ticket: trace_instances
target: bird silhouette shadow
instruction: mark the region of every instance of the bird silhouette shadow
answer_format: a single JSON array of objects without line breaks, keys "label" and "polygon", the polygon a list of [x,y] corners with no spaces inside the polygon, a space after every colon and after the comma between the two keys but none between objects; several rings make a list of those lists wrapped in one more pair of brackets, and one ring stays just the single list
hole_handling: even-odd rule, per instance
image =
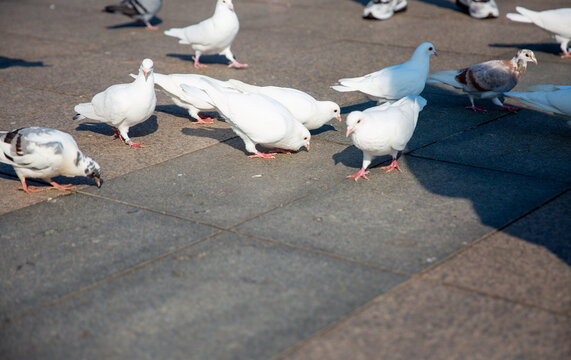
[{"label": "bird silhouette shadow", "polygon": [[[135,21],[131,21],[133,22],[124,23],[116,25],[108,26],[105,28],[112,30],[116,29],[129,28],[145,28],[145,24]],[[160,18],[155,17],[149,21],[153,26],[157,26],[163,22]]]},{"label": "bird silhouette shadow", "polygon": [[232,134],[231,137],[224,140],[225,136],[224,135],[231,129],[225,129],[209,127],[208,125],[195,125],[197,126],[183,128],[181,131],[184,135],[190,136],[211,138],[234,148],[244,153],[249,155],[246,150],[243,142],[236,134]]},{"label": "bird silhouette shadow", "polygon": [[25,67],[45,67],[44,63],[41,61],[30,62],[22,59],[5,57],[6,56],[0,56],[0,69],[3,69],[16,66]]},{"label": "bird silhouette shadow", "polygon": [[[200,55],[200,62],[204,64],[221,64],[228,65],[229,63],[228,59],[224,55],[214,54],[212,55]],[[195,62],[192,58],[195,54],[182,54],[168,53],[167,56],[180,59],[184,61]]]},{"label": "bird silhouette shadow", "polygon": [[527,49],[531,50],[535,52],[539,52],[549,54],[558,54],[561,49],[557,43],[507,43],[503,44],[499,43],[493,43],[488,45],[491,47],[500,48]]},{"label": "bird silhouette shadow", "polygon": [[[154,114],[150,118],[145,121],[134,126],[129,129],[129,137],[143,137],[152,134],[158,130],[158,125],[157,118]],[[76,128],[77,131],[89,131],[103,135],[111,136],[115,134],[112,126],[108,124],[99,122],[89,122],[80,123]]]},{"label": "bird silhouette shadow", "polygon": [[[360,169],[362,165],[362,151],[353,145],[352,145],[337,153],[332,155],[332,158],[335,164],[336,165],[340,163],[347,167],[358,169]],[[388,164],[392,158],[390,155],[375,157],[372,162],[368,169],[374,168],[380,165]]]}]

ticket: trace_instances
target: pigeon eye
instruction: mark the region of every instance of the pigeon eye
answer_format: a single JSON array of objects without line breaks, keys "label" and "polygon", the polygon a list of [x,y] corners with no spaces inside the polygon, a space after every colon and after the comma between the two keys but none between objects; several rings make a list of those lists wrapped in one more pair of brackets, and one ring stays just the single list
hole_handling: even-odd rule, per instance
[{"label": "pigeon eye", "polygon": [[525,55],[526,57],[530,57],[530,56],[527,52]]},{"label": "pigeon eye", "polygon": [[427,50],[432,51],[434,49],[431,47]]},{"label": "pigeon eye", "polygon": [[359,120],[358,119],[357,124],[361,123],[361,120]]},{"label": "pigeon eye", "polygon": [[339,111],[336,109],[334,109],[334,112],[337,113]]},{"label": "pigeon eye", "polygon": [[305,136],[303,140],[307,140],[307,136],[306,138]]}]

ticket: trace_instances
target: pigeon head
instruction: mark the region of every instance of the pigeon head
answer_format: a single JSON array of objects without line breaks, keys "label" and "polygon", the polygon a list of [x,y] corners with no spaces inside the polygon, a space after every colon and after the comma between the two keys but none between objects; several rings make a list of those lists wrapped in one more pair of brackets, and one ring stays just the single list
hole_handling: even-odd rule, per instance
[{"label": "pigeon head", "polygon": [[524,64],[524,66],[530,61],[537,65],[537,61],[533,51],[526,49],[522,49],[521,51],[520,49],[516,55],[516,63],[520,64]]},{"label": "pigeon head", "polygon": [[296,121],[295,124],[295,129],[293,133],[292,142],[292,148],[298,151],[301,147],[305,146],[309,152],[310,146],[310,141],[311,135],[308,129],[306,128],[300,123]]},{"label": "pigeon head", "polygon": [[234,6],[233,5],[232,0],[218,0],[217,6],[218,5],[223,6],[228,8],[228,9],[232,11],[234,10]]},{"label": "pigeon head", "polygon": [[339,121],[342,121],[341,117],[341,113],[339,105],[331,101],[325,101],[323,103],[326,108],[329,109],[329,113]]},{"label": "pigeon head", "polygon": [[140,67],[140,72],[144,72],[143,73],[145,77],[145,80],[147,80],[149,76],[153,71],[153,62],[151,59],[147,58],[145,59],[144,59]]},{"label": "pigeon head", "polygon": [[360,126],[364,119],[365,115],[363,112],[359,111],[353,111],[347,116],[346,121],[347,126],[346,137],[347,137]]},{"label": "pigeon head", "polygon": [[424,42],[418,46],[413,55],[413,57],[420,56],[425,57],[429,57],[432,55],[438,56],[437,52],[433,44],[429,42]]},{"label": "pigeon head", "polygon": [[93,178],[99,188],[101,184],[100,180],[101,174],[101,170],[99,165],[92,159],[78,152],[78,160],[76,164],[77,167],[83,170],[83,172],[88,178]]}]

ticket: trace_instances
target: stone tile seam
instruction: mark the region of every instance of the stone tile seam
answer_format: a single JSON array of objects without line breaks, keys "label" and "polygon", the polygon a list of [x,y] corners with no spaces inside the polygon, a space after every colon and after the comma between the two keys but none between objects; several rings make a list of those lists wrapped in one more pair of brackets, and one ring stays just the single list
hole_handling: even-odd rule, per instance
[{"label": "stone tile seam", "polygon": [[0,328],[9,326],[28,317],[33,316],[52,307],[65,302],[75,297],[88,292],[96,288],[128,275],[136,271],[158,262],[171,256],[208,240],[223,233],[223,230],[219,230],[209,235],[191,242],[181,247],[140,263],[100,280],[86,286],[75,291],[73,291],[47,303],[24,313],[14,318],[10,319],[7,323],[4,321],[0,322]]}]

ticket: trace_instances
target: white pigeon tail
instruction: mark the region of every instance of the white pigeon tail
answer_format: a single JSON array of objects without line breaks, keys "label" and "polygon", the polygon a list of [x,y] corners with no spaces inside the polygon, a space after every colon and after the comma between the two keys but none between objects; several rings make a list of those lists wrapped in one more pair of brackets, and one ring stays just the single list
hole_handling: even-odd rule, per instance
[{"label": "white pigeon tail", "polygon": [[563,52],[562,58],[571,58],[571,54],[568,49],[571,38],[571,8],[564,8],[542,11],[533,11],[519,6],[515,8],[518,13],[510,13],[506,14],[507,18],[513,21],[527,23],[532,23],[541,28],[551,33],[559,44],[561,49]]},{"label": "white pigeon tail", "polygon": [[230,62],[229,67],[243,68],[249,66],[246,64],[242,64],[237,61],[230,49],[231,45],[235,38],[239,30],[239,22],[234,10],[232,0],[217,0],[215,11],[212,17],[206,19],[199,23],[182,28],[173,28],[164,32],[165,35],[180,39],[178,43],[190,45],[195,53],[193,57],[195,68],[207,67],[198,60],[202,54],[220,54],[225,56]]},{"label": "white pigeon tail", "polygon": [[158,29],[158,27],[151,24],[150,21],[158,12],[162,6],[162,0],[124,0],[118,5],[110,5],[105,7],[103,11],[111,13],[119,13],[130,17],[141,23],[145,24],[147,29],[152,30]]},{"label": "white pigeon tail", "polygon": [[505,95],[516,99],[521,102],[534,108],[568,117],[571,117],[571,85],[538,85],[534,86],[526,87],[523,89],[530,92],[506,92]]},{"label": "white pigeon tail", "polygon": [[62,191],[75,188],[70,184],[61,185],[50,179],[57,176],[85,176],[91,178],[100,186],[100,180],[101,170],[98,164],[90,158],[82,154],[72,136],[59,130],[41,127],[28,127],[6,132],[0,132],[0,162],[13,166],[16,173],[22,184],[22,189],[28,193],[43,191],[26,185],[26,178],[40,178],[51,184],[55,188]]},{"label": "white pigeon tail", "polygon": [[73,120],[81,120],[87,118],[97,121],[109,124],[116,129],[116,134],[127,144],[131,147],[141,147],[142,143],[136,143],[132,142],[128,135],[129,128],[144,121],[150,117],[155,110],[156,102],[156,98],[154,86],[153,63],[151,59],[144,59],[139,69],[139,72],[136,78],[132,83],[112,85],[104,91],[97,94],[92,98],[91,102],[78,104],[74,109],[77,113]]},{"label": "white pigeon tail", "polygon": [[230,79],[228,81],[229,85],[238,90],[245,92],[261,94],[269,97],[279,102],[283,105],[292,113],[296,120],[303,124],[309,130],[317,129],[323,126],[327,122],[334,118],[341,122],[340,109],[339,104],[329,101],[318,101],[310,95],[297,89],[272,86],[264,86],[264,87],[247,84],[238,80]]},{"label": "white pigeon tail", "polygon": [[[254,154],[249,157],[274,158],[275,152],[283,152],[287,153],[298,150],[304,146],[309,150],[311,136],[308,130],[294,118],[292,114],[280,103],[264,95],[238,92],[221,88],[208,80],[203,80],[203,84],[199,88],[183,84],[182,87],[189,95],[209,102],[218,109],[221,114],[231,126],[233,130],[244,142],[247,152]],[[256,143],[276,151],[272,153],[263,153],[256,149]]]},{"label": "white pigeon tail", "polygon": [[465,107],[474,111],[487,111],[483,108],[474,105],[474,98],[492,99],[493,103],[510,112],[516,112],[518,108],[505,105],[500,101],[499,96],[515,87],[526,70],[528,62],[532,62],[537,65],[537,61],[534,54],[531,50],[524,49],[518,51],[515,57],[510,60],[493,60],[473,65],[469,67],[459,70],[441,71],[433,72],[428,80],[429,83],[440,83],[452,86],[461,90],[468,95],[471,105]]},{"label": "white pigeon tail", "polygon": [[216,109],[211,104],[204,101],[199,98],[193,97],[184,92],[181,86],[183,84],[200,88],[201,79],[208,79],[221,87],[228,87],[228,84],[224,82],[204,75],[194,74],[171,74],[167,75],[163,74],[155,73],[155,84],[159,86],[172,100],[176,105],[186,109],[191,117],[196,120],[195,124],[212,124],[213,120],[209,118],[200,116],[200,112],[207,111],[212,111]]},{"label": "white pigeon tail", "polygon": [[419,114],[426,104],[426,100],[420,96],[408,96],[392,104],[387,103],[361,111],[353,111],[346,118],[347,128],[346,137],[350,136],[354,145],[363,152],[362,167],[358,172],[347,177],[357,180],[362,177],[368,180],[367,175],[370,171],[366,171],[375,156],[392,155],[392,164],[381,168],[389,172],[395,169],[400,170],[396,159],[399,151],[403,151],[412,136],[416,126]]},{"label": "white pigeon tail", "polygon": [[430,55],[437,55],[435,48],[431,43],[425,42],[418,46],[409,60],[401,64],[391,66],[370,74],[361,77],[340,79],[339,81],[340,85],[331,86],[334,90],[342,92],[359,91],[365,94],[370,98],[379,102],[379,103],[387,101],[392,102],[409,95],[418,95],[423,91],[429,71],[430,61]]}]

